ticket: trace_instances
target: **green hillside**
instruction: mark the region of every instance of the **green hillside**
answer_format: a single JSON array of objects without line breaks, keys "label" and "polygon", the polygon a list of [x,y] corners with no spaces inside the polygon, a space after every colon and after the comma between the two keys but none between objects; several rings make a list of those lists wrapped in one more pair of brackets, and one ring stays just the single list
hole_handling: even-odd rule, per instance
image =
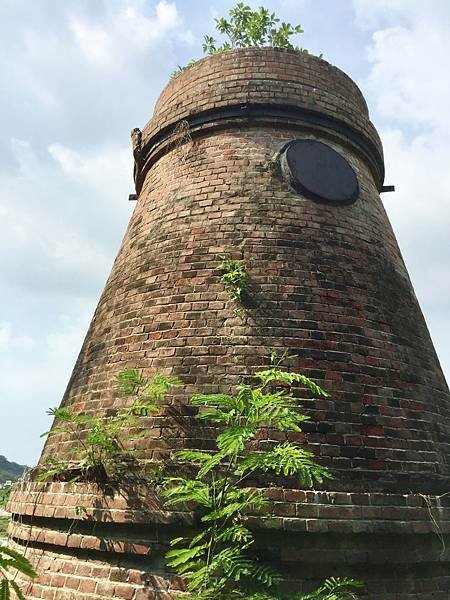
[{"label": "green hillside", "polygon": [[8,461],[4,456],[0,455],[0,483],[1,483],[7,480],[11,480],[13,481],[17,480],[28,467],[23,465]]}]

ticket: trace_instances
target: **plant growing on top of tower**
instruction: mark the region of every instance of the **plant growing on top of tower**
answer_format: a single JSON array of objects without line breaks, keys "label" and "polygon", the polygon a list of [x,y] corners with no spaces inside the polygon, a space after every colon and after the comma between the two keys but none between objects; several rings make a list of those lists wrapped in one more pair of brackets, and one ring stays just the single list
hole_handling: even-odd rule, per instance
[{"label": "plant growing on top of tower", "polygon": [[50,457],[43,466],[43,470],[38,475],[38,480],[44,480],[70,476],[70,480],[89,479],[101,481],[117,476],[123,476],[129,469],[133,456],[138,451],[126,447],[126,443],[144,434],[144,430],[140,425],[140,418],[150,416],[157,412],[166,392],[172,387],[181,385],[181,381],[175,377],[156,374],[147,380],[138,369],[127,369],[120,370],[116,378],[116,387],[123,396],[133,398],[132,403],[118,411],[114,416],[97,416],[83,412],[77,413],[68,407],[52,408],[47,412],[56,418],[58,425],[41,435],[49,437],[59,434],[65,434],[71,436],[72,444],[67,450],[67,455],[78,458],[69,460],[55,456]]},{"label": "plant growing on top of tower", "polygon": [[[276,367],[256,373],[257,386],[240,385],[234,395],[220,394],[193,395],[190,403],[199,408],[198,419],[220,427],[213,450],[181,450],[174,453],[174,458],[186,464],[193,476],[167,478],[163,494],[169,507],[187,503],[195,508],[199,525],[191,536],[174,538],[167,556],[171,567],[187,581],[190,598],[197,600],[280,600],[288,597],[276,588],[282,577],[270,566],[260,560],[254,548],[254,535],[248,525],[248,514],[267,514],[265,492],[250,482],[263,473],[270,473],[274,476],[296,477],[301,484],[309,487],[330,477],[328,470],[315,462],[313,454],[294,442],[274,442],[269,449],[258,450],[257,435],[268,429],[283,431],[301,431],[301,425],[308,417],[299,412],[298,401],[291,388],[296,385],[304,386],[315,395],[328,396],[323,389],[303,375]],[[293,600],[349,600],[356,597],[351,590],[362,585],[357,580],[339,579],[327,579],[313,594],[289,596]]]},{"label": "plant growing on top of tower", "polygon": [[269,46],[288,49],[300,52],[308,51],[291,43],[290,38],[294,35],[303,33],[303,28],[299,25],[294,26],[289,23],[280,21],[276,14],[263,7],[254,10],[242,2],[240,2],[229,10],[229,20],[223,17],[215,20],[217,31],[229,39],[220,46],[213,36],[204,35],[203,52],[209,55],[237,48],[258,47]]},{"label": "plant growing on top of tower", "polygon": [[249,286],[250,280],[249,276],[245,268],[243,261],[236,259],[232,259],[225,256],[220,256],[221,262],[219,266],[219,269],[222,274],[221,276],[221,280],[227,293],[232,300],[240,302],[243,298],[243,295]]},{"label": "plant growing on top of tower", "polygon": [[[243,2],[239,2],[229,10],[229,19],[222,17],[215,20],[217,31],[228,39],[221,44],[212,36],[205,35],[202,47],[204,53],[210,55],[235,49],[257,47],[269,47],[282,48],[301,53],[308,53],[308,50],[292,43],[291,38],[304,32],[300,25],[293,25],[288,22],[281,22],[276,14],[263,7],[254,10]],[[170,77],[175,77],[187,67],[178,66],[172,73]],[[196,60],[191,60],[187,66],[193,64]],[[322,58],[322,54],[318,57]]]}]

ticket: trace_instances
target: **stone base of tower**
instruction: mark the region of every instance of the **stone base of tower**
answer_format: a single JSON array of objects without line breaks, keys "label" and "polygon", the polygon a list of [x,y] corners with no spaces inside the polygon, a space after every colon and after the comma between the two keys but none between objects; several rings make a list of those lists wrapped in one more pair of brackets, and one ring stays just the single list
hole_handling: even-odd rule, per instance
[{"label": "stone base of tower", "polygon": [[[257,542],[264,557],[283,571],[288,587],[298,592],[311,590],[328,576],[350,576],[364,581],[366,587],[360,596],[376,600],[447,600],[450,587],[450,497],[439,498],[414,494],[319,492],[271,488],[268,492],[272,517],[249,517],[249,525],[257,531]],[[182,591],[182,581],[165,569],[164,554],[171,539],[191,529],[192,516],[189,512],[165,512],[156,496],[142,487],[126,491],[101,490],[94,484],[31,483],[12,492],[9,508],[14,515],[10,531],[13,545],[24,551],[39,573],[39,578],[32,583],[21,582],[27,598],[54,600],[102,600],[109,598],[128,600],[169,600]]]}]

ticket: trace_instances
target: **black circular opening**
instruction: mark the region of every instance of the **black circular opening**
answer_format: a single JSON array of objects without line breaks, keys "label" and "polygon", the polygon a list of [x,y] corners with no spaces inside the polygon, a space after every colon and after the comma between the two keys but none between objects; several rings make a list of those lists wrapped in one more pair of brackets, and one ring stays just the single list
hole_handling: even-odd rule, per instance
[{"label": "black circular opening", "polygon": [[316,201],[338,205],[344,205],[354,203],[359,195],[359,187],[355,172],[346,159],[328,145],[312,139],[296,140],[288,144],[281,157],[281,165],[284,176],[298,193]]}]

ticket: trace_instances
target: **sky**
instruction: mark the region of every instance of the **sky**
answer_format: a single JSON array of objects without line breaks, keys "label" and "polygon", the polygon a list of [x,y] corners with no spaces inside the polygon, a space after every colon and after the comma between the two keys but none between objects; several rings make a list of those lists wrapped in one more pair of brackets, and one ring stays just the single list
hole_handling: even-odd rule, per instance
[{"label": "sky", "polygon": [[[175,67],[201,56],[202,35],[214,33],[213,17],[224,16],[235,1],[213,0],[0,0],[0,365],[0,452],[11,460],[31,466],[37,462],[43,441],[39,436],[50,424],[45,410],[59,404],[92,315],[118,249],[133,207],[127,195],[133,193],[130,130],[144,125],[152,114],[153,104]],[[285,20],[302,25],[305,31],[297,42],[347,72],[361,87],[384,146],[387,172],[385,184],[394,184],[397,192],[382,195],[448,382],[450,378],[450,173],[450,2],[439,0],[247,0],[253,8],[263,4]]]}]

